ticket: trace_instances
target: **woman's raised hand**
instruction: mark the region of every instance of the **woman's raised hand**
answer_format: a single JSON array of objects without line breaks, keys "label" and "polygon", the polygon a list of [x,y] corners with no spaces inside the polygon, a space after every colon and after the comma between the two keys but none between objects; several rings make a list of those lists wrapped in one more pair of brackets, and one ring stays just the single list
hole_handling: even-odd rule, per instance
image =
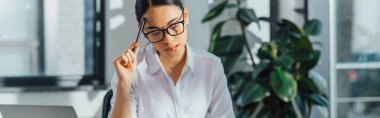
[{"label": "woman's raised hand", "polygon": [[[121,55],[115,58],[113,62],[116,73],[118,77],[119,82],[123,81],[126,82],[131,82],[133,74],[134,69],[135,71],[136,65],[136,60],[137,54],[139,50],[139,44],[138,42],[134,42],[134,43],[130,45],[128,49]],[[132,50],[136,45],[136,49],[134,53]]]}]

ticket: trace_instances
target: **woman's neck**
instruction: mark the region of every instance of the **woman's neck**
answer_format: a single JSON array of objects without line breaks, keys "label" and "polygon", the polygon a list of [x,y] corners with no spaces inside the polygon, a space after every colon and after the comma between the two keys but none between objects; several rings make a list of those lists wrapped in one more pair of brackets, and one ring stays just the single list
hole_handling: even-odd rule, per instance
[{"label": "woman's neck", "polygon": [[165,72],[172,78],[174,85],[176,85],[176,83],[180,76],[182,72],[184,66],[186,62],[186,60],[187,54],[186,56],[187,49],[185,48],[183,52],[176,57],[170,57],[165,55],[159,54],[159,58],[161,63],[164,68]]},{"label": "woman's neck", "polygon": [[176,66],[180,64],[182,63],[180,62],[185,62],[186,60],[186,53],[187,49],[185,47],[185,49],[182,53],[175,57],[170,57],[166,55],[159,54],[159,56],[160,60],[164,67],[167,67],[174,68],[174,66]]},{"label": "woman's neck", "polygon": [[172,78],[174,85],[175,86],[180,77],[181,74],[186,61],[187,55],[186,56],[187,51],[186,46],[184,50],[184,51],[176,57],[169,57],[164,55],[160,55],[159,53],[159,58],[164,68],[166,73]]}]

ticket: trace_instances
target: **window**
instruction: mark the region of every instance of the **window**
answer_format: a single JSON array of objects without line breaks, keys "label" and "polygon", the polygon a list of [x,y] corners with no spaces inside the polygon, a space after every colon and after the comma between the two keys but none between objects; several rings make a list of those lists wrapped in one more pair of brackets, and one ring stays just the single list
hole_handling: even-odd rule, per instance
[{"label": "window", "polygon": [[378,110],[380,107],[380,78],[380,49],[378,45],[380,44],[380,27],[376,27],[380,25],[380,14],[374,11],[379,11],[380,0],[335,0],[332,5],[333,9],[332,10],[334,17],[332,21],[335,28],[331,30],[334,35],[332,49],[333,58],[332,63],[334,64],[331,88],[332,93],[337,95],[332,96],[332,106],[331,109],[337,113],[332,112],[332,117],[345,118],[370,117],[378,117],[380,114]]},{"label": "window", "polygon": [[0,86],[47,86],[72,87],[83,84],[96,85],[100,85],[104,84],[104,18],[104,0],[0,0]]}]

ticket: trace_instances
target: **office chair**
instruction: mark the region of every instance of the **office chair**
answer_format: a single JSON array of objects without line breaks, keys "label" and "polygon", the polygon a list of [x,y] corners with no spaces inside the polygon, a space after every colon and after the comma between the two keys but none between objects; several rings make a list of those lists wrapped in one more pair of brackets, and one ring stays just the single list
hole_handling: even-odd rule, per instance
[{"label": "office chair", "polygon": [[107,90],[109,91],[105,94],[103,101],[102,110],[102,118],[107,118],[108,116],[108,114],[111,109],[110,101],[113,95],[113,93],[112,88],[111,90]]}]

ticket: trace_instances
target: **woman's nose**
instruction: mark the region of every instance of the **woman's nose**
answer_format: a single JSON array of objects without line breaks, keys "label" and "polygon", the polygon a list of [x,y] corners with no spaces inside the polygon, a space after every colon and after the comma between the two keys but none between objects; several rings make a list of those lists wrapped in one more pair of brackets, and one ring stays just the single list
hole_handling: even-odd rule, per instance
[{"label": "woman's nose", "polygon": [[165,42],[163,43],[171,44],[175,42],[175,36],[172,36],[167,33],[164,33],[164,36],[165,34],[163,41]]}]

